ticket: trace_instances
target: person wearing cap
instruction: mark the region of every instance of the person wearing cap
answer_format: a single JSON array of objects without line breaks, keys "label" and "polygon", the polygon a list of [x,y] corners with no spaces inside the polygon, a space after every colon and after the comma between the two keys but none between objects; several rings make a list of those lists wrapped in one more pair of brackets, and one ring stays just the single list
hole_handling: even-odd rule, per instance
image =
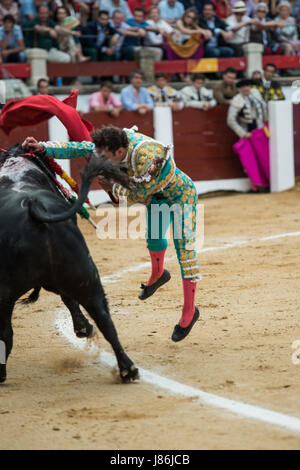
[{"label": "person wearing cap", "polygon": [[[264,128],[264,122],[266,119],[266,105],[257,89],[252,89],[252,80],[248,79],[243,79],[236,84],[240,92],[233,98],[228,110],[227,121],[228,126],[233,130],[240,139],[233,147],[235,151],[239,154],[241,162],[245,171],[248,175],[252,183],[252,188],[250,192],[269,192],[269,182],[261,168],[268,158],[266,153],[262,156],[257,154],[252,150],[253,140],[258,138],[252,134],[252,130]],[[249,144],[248,139],[252,138]]]},{"label": "person wearing cap", "polygon": [[[256,1],[252,0],[246,0],[244,1],[245,5],[245,15],[249,17],[254,17],[255,15],[255,9]],[[231,0],[231,3],[233,10],[237,3],[240,3],[240,0]]]},{"label": "person wearing cap", "polygon": [[276,72],[276,66],[271,63],[265,65],[263,75],[261,79],[254,81],[254,86],[260,93],[264,101],[267,103],[270,101],[275,101],[284,100],[285,97],[282,91],[281,86],[278,82],[274,81],[273,78]]},{"label": "person wearing cap", "polygon": [[251,79],[242,79],[237,84],[239,92],[232,100],[228,110],[227,121],[228,126],[236,133],[239,138],[250,138],[252,130],[263,127],[266,116],[266,105],[258,90],[252,87],[253,83]]},{"label": "person wearing cap", "polygon": [[243,45],[249,43],[250,31],[250,26],[257,21],[252,19],[246,15],[246,6],[243,1],[239,1],[234,4],[233,10],[233,14],[225,20],[230,27],[233,34],[232,39],[228,40],[228,44],[235,50],[235,56],[241,57],[244,56]]},{"label": "person wearing cap", "polygon": [[267,4],[263,2],[259,2],[256,6],[256,15],[255,17],[258,21],[252,24],[250,32],[250,42],[259,43],[264,46],[264,55],[281,55],[283,51],[280,45],[276,39],[275,29],[281,25],[281,22],[272,20],[273,19],[268,18],[269,9]]},{"label": "person wearing cap", "polygon": [[274,19],[282,24],[276,28],[276,33],[278,41],[281,45],[284,51],[284,55],[290,56],[291,55],[298,55],[300,52],[300,43],[298,39],[298,33],[295,18],[290,16],[291,12],[291,5],[288,1],[283,1],[277,6],[278,16]]}]

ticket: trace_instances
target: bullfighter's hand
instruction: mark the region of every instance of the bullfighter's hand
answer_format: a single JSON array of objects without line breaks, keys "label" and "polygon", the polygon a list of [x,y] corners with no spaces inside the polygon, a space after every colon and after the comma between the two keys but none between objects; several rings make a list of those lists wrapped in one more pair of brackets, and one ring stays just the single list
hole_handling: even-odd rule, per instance
[{"label": "bullfighter's hand", "polygon": [[33,137],[27,137],[24,142],[23,141],[22,148],[25,150],[41,151],[43,150],[43,146]]}]

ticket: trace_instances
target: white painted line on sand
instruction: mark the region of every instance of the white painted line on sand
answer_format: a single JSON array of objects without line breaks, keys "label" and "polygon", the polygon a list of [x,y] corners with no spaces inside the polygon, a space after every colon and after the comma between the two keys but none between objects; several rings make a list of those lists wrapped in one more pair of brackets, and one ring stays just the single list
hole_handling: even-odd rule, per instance
[{"label": "white painted line on sand", "polygon": [[[140,374],[141,381],[163,389],[173,394],[193,398],[202,403],[231,412],[242,417],[247,418],[266,423],[286,429],[295,433],[300,433],[300,419],[287,415],[260,407],[222,397],[178,382],[142,368],[138,366]],[[95,344],[91,343],[91,346],[86,339],[78,339],[73,332],[71,319],[67,315],[65,310],[59,310],[59,316],[55,323],[57,329],[66,339],[76,347],[83,350],[84,349],[94,354],[99,350],[99,360],[104,366],[115,367],[117,363],[114,355],[105,351],[101,351]]]},{"label": "white painted line on sand", "polygon": [[[234,242],[222,245],[203,248],[197,251],[198,254],[205,253],[213,251],[219,251],[234,248],[245,247],[255,243],[275,240],[283,238],[300,236],[300,231],[295,232],[290,232],[273,235],[257,238],[246,240],[238,240]],[[101,277],[102,284],[109,283],[118,282],[118,280],[127,274],[137,272],[145,268],[151,268],[151,262],[145,262],[134,266],[114,272],[113,274]],[[173,257],[166,258],[166,262],[175,260],[177,256],[171,256]]]}]

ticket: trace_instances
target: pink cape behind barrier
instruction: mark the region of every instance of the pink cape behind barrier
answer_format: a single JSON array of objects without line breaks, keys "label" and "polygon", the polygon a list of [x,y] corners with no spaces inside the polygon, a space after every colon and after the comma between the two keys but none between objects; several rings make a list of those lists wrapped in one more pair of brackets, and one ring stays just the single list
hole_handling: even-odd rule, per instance
[{"label": "pink cape behind barrier", "polygon": [[240,139],[233,147],[234,151],[238,154],[242,165],[248,176],[255,186],[265,187],[270,185],[269,149],[269,140],[266,136],[263,129],[256,129],[252,132],[252,136],[250,139],[244,138]]}]

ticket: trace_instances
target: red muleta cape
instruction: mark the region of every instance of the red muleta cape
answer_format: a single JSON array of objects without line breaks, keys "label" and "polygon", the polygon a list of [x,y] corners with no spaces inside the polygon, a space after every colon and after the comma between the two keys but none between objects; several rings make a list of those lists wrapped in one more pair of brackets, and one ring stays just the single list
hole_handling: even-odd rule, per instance
[{"label": "red muleta cape", "polygon": [[70,96],[61,101],[55,97],[47,95],[38,95],[16,100],[12,100],[3,107],[0,119],[0,126],[7,135],[16,127],[25,127],[38,124],[49,119],[55,115],[64,125],[68,131],[70,139],[79,142],[84,140],[91,141],[90,133],[94,128],[92,124],[88,121],[81,119],[76,109],[77,104],[78,90],[73,90]]}]

